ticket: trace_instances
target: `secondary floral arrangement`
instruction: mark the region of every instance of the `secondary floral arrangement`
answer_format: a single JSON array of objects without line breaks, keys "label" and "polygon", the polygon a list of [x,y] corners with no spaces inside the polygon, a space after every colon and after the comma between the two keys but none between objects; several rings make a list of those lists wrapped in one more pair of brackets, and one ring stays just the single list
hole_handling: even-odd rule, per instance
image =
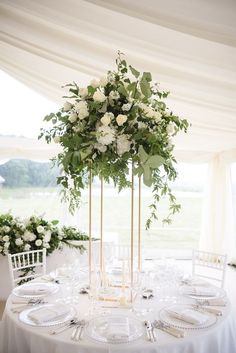
[{"label": "secondary floral arrangement", "polygon": [[64,200],[69,201],[72,213],[79,204],[82,190],[88,182],[89,172],[103,178],[107,182],[113,181],[119,190],[130,186],[129,168],[131,164],[135,174],[143,177],[144,184],[153,188],[153,201],[150,207],[151,213],[145,227],[149,228],[153,219],[157,219],[157,205],[162,196],[168,196],[170,204],[170,212],[164,221],[170,223],[172,214],[179,211],[180,207],[170,189],[168,182],[175,180],[177,175],[174,165],[176,161],[173,155],[173,148],[172,137],[176,135],[180,130],[187,131],[188,123],[186,119],[181,119],[168,109],[164,101],[170,92],[161,91],[149,72],[140,73],[124,60],[119,52],[116,61],[117,71],[108,71],[106,75],[99,80],[92,80],[87,87],[82,87],[75,82],[67,85],[69,92],[63,107],[57,112],[47,115],[44,120],[52,122],[52,127],[48,130],[42,129],[39,139],[44,136],[48,144],[52,141],[61,144],[63,151],[53,160],[63,169],[63,175],[58,177],[58,184],[62,184]]},{"label": "secondary floral arrangement", "polygon": [[32,217],[23,220],[8,213],[0,215],[0,254],[5,255],[9,253],[12,254],[25,251],[42,249],[46,248],[47,255],[51,254],[55,249],[60,249],[64,243],[69,246],[78,248],[82,253],[86,248],[82,245],[72,245],[70,241],[75,240],[88,240],[88,236],[84,233],[79,231],[72,227],[64,227],[60,228],[57,226],[58,222],[56,219],[50,222],[45,220],[41,217],[32,216]]}]

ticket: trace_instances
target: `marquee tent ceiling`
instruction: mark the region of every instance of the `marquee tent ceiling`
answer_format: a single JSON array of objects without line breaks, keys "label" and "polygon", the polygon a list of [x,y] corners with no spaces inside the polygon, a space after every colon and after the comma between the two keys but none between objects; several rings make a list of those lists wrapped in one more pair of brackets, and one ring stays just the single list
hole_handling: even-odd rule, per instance
[{"label": "marquee tent ceiling", "polygon": [[0,46],[0,68],[38,92],[59,103],[62,93],[61,85],[73,80],[85,86],[93,76],[98,77],[114,67],[114,60],[118,49],[125,53],[128,61],[140,70],[151,71],[155,79],[161,83],[161,87],[171,91],[169,105],[178,114],[188,118],[192,124],[190,134],[177,137],[176,144],[179,151],[215,153],[227,150],[236,150],[236,47],[236,2],[232,0],[203,0],[199,1],[191,0],[148,0],[144,1],[130,0],[83,0],[0,0],[1,41]]}]

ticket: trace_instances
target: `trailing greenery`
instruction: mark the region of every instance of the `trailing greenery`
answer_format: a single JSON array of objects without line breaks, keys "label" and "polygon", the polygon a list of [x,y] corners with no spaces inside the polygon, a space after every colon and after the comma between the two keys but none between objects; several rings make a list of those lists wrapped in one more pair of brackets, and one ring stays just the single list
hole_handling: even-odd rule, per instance
[{"label": "trailing greenery", "polygon": [[76,228],[63,226],[62,228],[58,228],[58,220],[54,220],[50,222],[45,220],[41,217],[33,216],[23,220],[8,213],[0,215],[0,254],[5,255],[32,250],[36,250],[46,248],[47,255],[51,254],[55,249],[60,249],[64,243],[69,246],[78,248],[82,254],[85,249],[84,245],[73,245],[70,241],[82,241],[89,240],[89,238],[85,233],[78,230]]},{"label": "trailing greenery", "polygon": [[150,206],[150,216],[146,223],[146,227],[149,228],[153,220],[158,218],[157,206],[161,197],[168,196],[170,205],[170,212],[164,220],[164,222],[170,223],[171,215],[179,211],[180,207],[170,189],[168,182],[175,180],[177,175],[175,167],[176,161],[173,154],[174,146],[171,139],[181,130],[186,132],[189,124],[186,119],[181,119],[167,108],[165,101],[170,92],[161,91],[149,72],[141,73],[127,63],[120,52],[116,61],[117,69],[113,71],[108,71],[107,75],[99,80],[92,80],[88,86],[84,88],[75,83],[68,84],[69,95],[65,97],[67,100],[59,111],[46,116],[45,121],[51,122],[52,126],[47,130],[42,129],[39,138],[44,136],[48,144],[53,141],[62,145],[62,152],[54,158],[54,162],[63,170],[63,175],[57,178],[58,184],[62,185],[64,199],[70,202],[70,209],[72,214],[80,203],[81,191],[88,183],[90,172],[94,176],[98,176],[108,182],[113,181],[119,191],[130,186],[130,168],[132,168],[135,174],[143,177],[144,184],[153,189],[153,201]]}]

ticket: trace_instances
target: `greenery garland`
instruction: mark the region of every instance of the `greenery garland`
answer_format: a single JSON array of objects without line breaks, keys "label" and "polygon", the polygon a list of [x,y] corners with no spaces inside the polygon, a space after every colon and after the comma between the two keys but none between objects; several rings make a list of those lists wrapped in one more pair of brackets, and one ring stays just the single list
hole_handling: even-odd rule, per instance
[{"label": "greenery garland", "polygon": [[157,218],[157,206],[161,196],[168,196],[170,212],[163,221],[167,223],[171,223],[171,215],[179,211],[180,207],[167,182],[174,181],[177,175],[175,167],[176,160],[173,154],[174,146],[171,139],[181,130],[186,132],[189,125],[187,120],[180,118],[167,108],[164,100],[170,92],[161,91],[149,72],[141,73],[131,66],[123,58],[120,52],[116,60],[117,71],[108,71],[106,75],[99,80],[92,80],[88,86],[84,88],[75,83],[68,84],[69,92],[63,107],[58,112],[47,115],[44,120],[53,123],[49,130],[41,129],[40,139],[43,135],[47,142],[53,141],[62,145],[62,151],[53,160],[63,169],[63,174],[56,179],[63,188],[63,199],[69,202],[72,214],[80,203],[82,189],[87,185],[90,169],[93,176],[98,176],[108,182],[113,181],[119,191],[131,185],[129,176],[130,166],[132,164],[135,175],[143,176],[143,181],[146,186],[153,188],[153,201],[150,206],[151,213],[146,223],[146,228],[150,227],[152,221]]}]

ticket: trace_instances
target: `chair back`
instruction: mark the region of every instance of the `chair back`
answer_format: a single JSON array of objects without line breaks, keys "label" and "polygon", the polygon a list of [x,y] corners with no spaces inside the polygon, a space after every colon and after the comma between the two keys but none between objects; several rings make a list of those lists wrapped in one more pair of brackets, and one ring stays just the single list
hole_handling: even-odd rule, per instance
[{"label": "chair back", "polygon": [[[13,254],[8,254],[8,258],[9,270],[13,289],[20,281],[25,280],[32,279],[45,274],[46,272],[46,248],[39,250],[35,250],[24,252]],[[24,274],[24,270],[27,270],[28,269],[30,274]]]},{"label": "chair back", "polygon": [[202,251],[197,250],[193,250],[192,257],[192,273],[193,277],[200,277],[208,279],[212,282],[218,286],[222,288],[224,287],[225,278],[225,274],[227,261],[227,256],[223,254],[220,254]]}]

